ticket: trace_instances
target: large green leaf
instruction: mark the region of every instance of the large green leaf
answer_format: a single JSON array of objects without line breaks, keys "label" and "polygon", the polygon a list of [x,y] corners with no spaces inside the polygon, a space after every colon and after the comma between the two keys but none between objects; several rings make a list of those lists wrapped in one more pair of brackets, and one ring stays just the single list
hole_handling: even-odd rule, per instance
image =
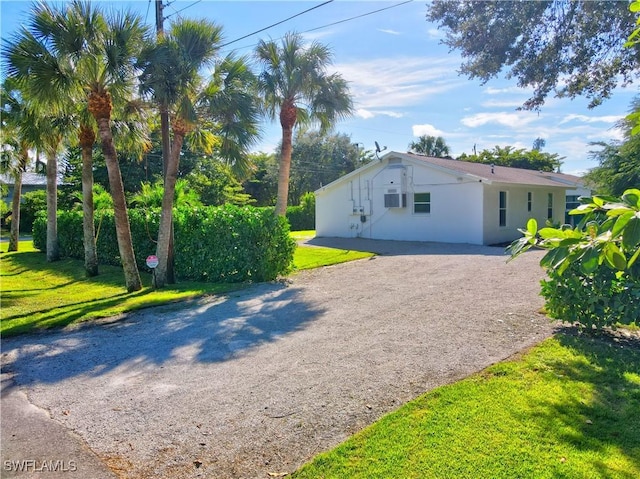
[{"label": "large green leaf", "polygon": [[564,233],[560,229],[552,228],[546,227],[548,228],[543,228],[539,230],[538,235],[539,233],[540,237],[546,240],[553,239],[561,239],[565,237]]},{"label": "large green leaf", "polygon": [[614,269],[622,271],[626,269],[627,263],[626,258],[622,252],[615,243],[610,242],[605,245],[604,250],[605,259],[610,266]]},{"label": "large green leaf", "polygon": [[633,248],[640,243],[640,218],[637,213],[635,216],[629,219],[623,232],[622,243],[627,248]]},{"label": "large green leaf", "polygon": [[636,209],[640,209],[640,190],[636,189],[627,189],[622,196],[622,200],[627,204]]},{"label": "large green leaf", "polygon": [[537,222],[535,218],[532,218],[528,220],[527,225],[527,231],[530,235],[535,236],[537,232],[538,228]]},{"label": "large green leaf", "polygon": [[582,256],[580,266],[581,270],[586,274],[589,274],[593,272],[598,268],[599,262],[600,253],[596,248],[592,246],[588,246],[585,250]]},{"label": "large green leaf", "polygon": [[634,213],[632,211],[628,211],[618,217],[612,229],[611,228],[611,233],[613,238],[617,237],[625,228],[632,217],[634,217]]}]

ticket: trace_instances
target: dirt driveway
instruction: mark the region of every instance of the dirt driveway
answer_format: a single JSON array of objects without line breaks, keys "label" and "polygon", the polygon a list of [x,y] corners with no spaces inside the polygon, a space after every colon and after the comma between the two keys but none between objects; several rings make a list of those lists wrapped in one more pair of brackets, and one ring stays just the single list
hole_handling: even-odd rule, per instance
[{"label": "dirt driveway", "polygon": [[266,478],[272,473],[292,472],[319,452],[332,447],[401,404],[434,387],[455,381],[540,341],[552,333],[554,326],[538,312],[543,303],[539,293],[539,252],[531,252],[508,264],[501,248],[472,246],[356,240],[314,240],[310,243],[380,252],[375,258],[295,274],[285,282],[258,285],[231,295],[184,307],[147,310],[110,324],[82,328],[76,331],[3,340],[3,365],[32,403],[48,411],[51,417],[79,435],[96,454],[123,478]]}]

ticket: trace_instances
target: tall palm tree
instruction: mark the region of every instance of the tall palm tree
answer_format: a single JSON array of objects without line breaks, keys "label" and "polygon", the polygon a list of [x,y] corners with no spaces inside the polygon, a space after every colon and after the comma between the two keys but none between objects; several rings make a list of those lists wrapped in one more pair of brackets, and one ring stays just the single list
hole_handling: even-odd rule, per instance
[{"label": "tall palm tree", "polygon": [[[142,287],[135,259],[122,182],[111,126],[111,115],[113,107],[113,98],[126,98],[132,95],[136,78],[135,57],[147,32],[139,17],[126,13],[113,15],[107,18],[87,2],[76,1],[63,7],[57,8],[41,3],[34,6],[28,28],[24,28],[4,49],[9,60],[9,73],[27,85],[33,97],[52,110],[69,110],[71,105],[83,102],[97,124],[97,129],[107,166],[111,193],[113,197],[118,244],[127,291],[136,291]],[[89,143],[89,132],[87,123],[83,123],[83,142]],[[86,188],[88,196],[91,190]]]},{"label": "tall palm tree", "polygon": [[409,147],[410,151],[421,154],[434,157],[445,157],[450,155],[450,150],[444,139],[445,138],[426,135],[423,135],[418,138],[418,141],[409,143]]},{"label": "tall palm tree", "polygon": [[[5,80],[3,91],[3,127],[8,127],[8,133],[14,136],[9,145],[14,151],[14,161],[11,170],[15,180],[12,219],[12,230],[10,247],[17,251],[20,216],[20,204],[22,175],[26,168],[29,161],[29,149],[36,149],[45,153],[47,159],[46,164],[47,188],[47,214],[46,255],[48,261],[53,262],[59,260],[59,252],[57,230],[57,194],[58,172],[57,156],[61,149],[65,134],[68,129],[69,118],[60,112],[46,112],[42,110],[41,105],[33,101],[28,92],[15,78],[10,77]],[[7,85],[12,89],[7,92]]]},{"label": "tall palm tree", "polygon": [[250,68],[248,58],[244,57],[237,58],[231,54],[223,58],[216,63],[213,73],[207,84],[198,97],[197,105],[200,115],[208,129],[216,136],[215,144],[219,155],[231,169],[237,177],[244,178],[251,172],[253,165],[249,159],[249,149],[260,138],[259,122],[260,118],[259,99],[257,89],[257,79]]},{"label": "tall palm tree", "polygon": [[263,69],[259,76],[259,86],[268,116],[274,120],[278,114],[282,130],[282,150],[279,164],[278,191],[275,212],[282,216],[286,215],[292,147],[292,135],[294,127],[298,124],[317,122],[322,132],[326,132],[338,120],[352,114],[353,106],[346,81],[337,73],[329,74],[326,69],[331,63],[331,52],[327,47],[317,42],[305,45],[300,34],[289,33],[284,38],[280,47],[273,41],[261,41],[256,49],[256,55]]},{"label": "tall palm tree", "polygon": [[13,82],[8,78],[0,88],[0,116],[1,126],[0,130],[1,146],[0,171],[6,173],[14,179],[14,185],[12,201],[10,239],[7,251],[18,251],[19,244],[20,210],[22,183],[22,178],[29,162],[29,150],[30,146],[27,138],[21,135],[21,127],[26,124],[25,119],[27,115],[26,106],[21,100]]},{"label": "tall palm tree", "polygon": [[155,287],[162,288],[167,281],[167,276],[173,216],[173,206],[180,155],[185,137],[196,127],[197,115],[195,105],[200,83],[200,70],[212,61],[220,45],[222,28],[208,21],[182,20],[172,25],[170,30],[158,39],[156,44],[146,49],[141,56],[140,61],[142,72],[140,79],[141,89],[144,94],[151,95],[159,105],[167,105],[170,112],[173,140],[168,162],[165,166],[164,191],[161,216],[158,235],[157,254],[159,263],[155,271],[154,277]]}]

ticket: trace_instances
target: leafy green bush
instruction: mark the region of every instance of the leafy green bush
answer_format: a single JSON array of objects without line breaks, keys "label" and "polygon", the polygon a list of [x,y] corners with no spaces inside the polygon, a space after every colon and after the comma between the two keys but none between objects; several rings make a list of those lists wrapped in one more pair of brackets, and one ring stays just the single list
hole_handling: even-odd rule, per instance
[{"label": "leafy green bush", "polygon": [[[272,280],[290,271],[296,242],[290,238],[288,224],[285,219],[274,215],[272,208],[239,207],[227,205],[219,207],[177,208],[174,214],[175,242],[174,251],[176,277],[183,279],[216,282],[258,282]],[[155,254],[160,213],[158,209],[129,209],[129,216],[137,263],[142,270],[148,270],[145,260],[148,255]],[[82,212],[59,212],[59,247],[62,256],[83,258],[82,233]],[[113,211],[96,214],[98,260],[104,264],[120,265]],[[46,247],[46,217],[40,216],[34,226],[34,247],[44,251]]]},{"label": "leafy green bush", "polygon": [[46,190],[37,190],[25,193],[21,196],[20,225],[20,232],[31,232],[35,220],[39,212],[43,211],[46,212]]},{"label": "leafy green bush", "polygon": [[287,209],[286,216],[292,231],[310,230],[315,229],[315,196],[311,191],[303,195],[299,206],[289,206]]},{"label": "leafy green bush", "polygon": [[581,199],[582,205],[569,213],[575,215],[585,215],[575,229],[566,224],[559,228],[546,227],[539,230],[535,219],[529,220],[523,237],[513,242],[508,249],[512,259],[534,246],[548,250],[541,262],[548,275],[548,279],[542,281],[542,294],[545,299],[547,312],[552,318],[571,323],[576,323],[588,329],[637,323],[640,316],[640,255],[640,189],[628,189],[620,198],[597,196]]}]

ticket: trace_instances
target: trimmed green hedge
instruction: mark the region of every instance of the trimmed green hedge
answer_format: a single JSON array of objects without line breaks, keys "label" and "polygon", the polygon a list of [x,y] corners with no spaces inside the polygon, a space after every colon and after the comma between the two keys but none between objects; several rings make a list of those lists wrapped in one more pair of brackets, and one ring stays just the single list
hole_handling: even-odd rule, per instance
[{"label": "trimmed green hedge", "polygon": [[[289,272],[292,264],[295,242],[289,235],[289,225],[285,219],[274,215],[273,208],[239,207],[231,205],[218,207],[180,208],[174,210],[175,255],[175,274],[180,279],[213,282],[256,282],[269,281]],[[157,234],[160,216],[160,210],[128,209],[136,259],[140,270],[148,270],[145,261],[147,256],[155,254]],[[61,256],[83,259],[82,212],[61,210],[58,214],[58,237]],[[120,265],[113,212],[96,214],[97,244],[99,263]],[[35,221],[33,231],[34,247],[46,251],[46,218],[41,216]]]},{"label": "trimmed green hedge", "polygon": [[315,194],[310,192],[303,195],[299,206],[290,206],[287,208],[286,215],[290,225],[291,231],[315,230]]}]

